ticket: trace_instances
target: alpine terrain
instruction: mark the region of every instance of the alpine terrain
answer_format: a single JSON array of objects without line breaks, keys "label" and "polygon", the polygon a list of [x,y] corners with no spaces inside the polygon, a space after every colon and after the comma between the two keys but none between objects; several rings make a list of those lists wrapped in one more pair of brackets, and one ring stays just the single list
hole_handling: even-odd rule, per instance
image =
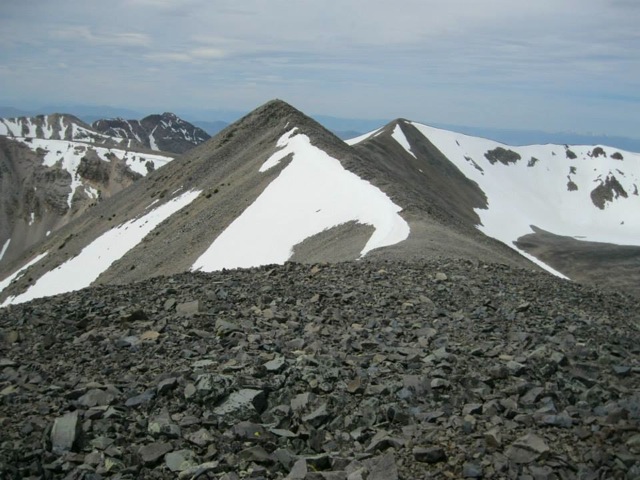
[{"label": "alpine terrain", "polygon": [[148,116],[140,120],[125,120],[120,118],[99,120],[93,122],[92,127],[97,131],[112,137],[128,139],[134,141],[141,146],[153,150],[181,154],[211,138],[205,131],[185,121],[171,113],[166,112],[160,115],[156,114]]},{"label": "alpine terrain", "polygon": [[21,258],[25,251],[102,200],[122,190],[152,170],[173,160],[173,154],[160,154],[132,146],[130,141],[101,134],[74,116],[56,114],[8,119],[0,119],[0,266]]},{"label": "alpine terrain", "polygon": [[[604,146],[537,145],[513,147],[400,119],[347,143],[287,103],[274,99],[174,159],[129,148],[135,143],[158,149],[164,130],[180,130],[166,114],[147,122],[106,121],[53,130],[59,119],[13,121],[2,140],[2,217],[0,275],[0,472],[9,478],[225,478],[256,478],[382,480],[423,478],[640,479],[640,315],[637,308],[640,291],[640,155]],[[119,177],[115,172],[139,172],[98,200],[90,195]],[[58,211],[47,203],[56,187]],[[92,208],[74,207],[87,198]]]},{"label": "alpine terrain", "polygon": [[[543,268],[561,277],[640,292],[640,199],[640,154],[603,146],[540,145],[512,147],[489,140],[454,133],[399,119],[383,128],[347,142],[364,154],[377,155],[381,162],[404,155],[404,163],[414,167],[397,181],[402,184],[428,184],[431,205],[437,205],[437,209],[507,245]],[[389,164],[388,175],[394,175],[393,165]],[[466,188],[461,188],[460,176],[464,177]],[[398,153],[399,147],[406,151]]]}]

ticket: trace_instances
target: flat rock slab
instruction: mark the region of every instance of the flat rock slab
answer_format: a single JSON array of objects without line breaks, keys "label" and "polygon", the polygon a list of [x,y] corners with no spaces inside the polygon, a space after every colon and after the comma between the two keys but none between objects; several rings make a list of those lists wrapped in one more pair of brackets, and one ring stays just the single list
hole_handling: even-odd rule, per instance
[{"label": "flat rock slab", "polygon": [[67,413],[61,417],[55,419],[51,433],[52,452],[59,454],[72,450],[78,436],[80,429],[78,421],[78,411],[77,411]]}]

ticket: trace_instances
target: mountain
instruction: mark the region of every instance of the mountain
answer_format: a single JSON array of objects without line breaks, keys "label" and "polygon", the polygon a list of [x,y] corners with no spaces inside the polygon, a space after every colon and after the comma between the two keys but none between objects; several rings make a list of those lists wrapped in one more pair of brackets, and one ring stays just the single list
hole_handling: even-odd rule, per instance
[{"label": "mountain", "polygon": [[121,118],[100,120],[95,121],[91,126],[97,131],[108,136],[136,141],[140,146],[156,151],[161,151],[181,154],[211,138],[205,131],[181,119],[174,114],[166,112],[160,115],[150,115],[140,120],[125,120]]},{"label": "mountain", "polygon": [[[4,286],[19,276],[2,294],[20,301],[37,296],[84,287],[95,281],[102,283],[124,283],[162,274],[172,274],[192,269],[207,271],[216,269],[284,262],[288,259],[308,261],[333,261],[355,259],[379,247],[404,258],[408,255],[447,254],[448,247],[455,246],[454,254],[472,253],[474,258],[497,258],[515,265],[528,266],[529,262],[503,245],[469,228],[474,240],[468,240],[466,234],[427,216],[420,192],[409,191],[402,185],[387,185],[384,170],[375,162],[359,156],[353,149],[315,122],[284,102],[273,101],[255,110],[211,139],[149,175],[126,190],[96,206],[82,221],[68,226],[33,250],[29,260],[38,259],[25,276],[20,269],[25,263],[6,266]],[[434,243],[427,248],[422,246],[425,233],[433,231],[442,244]],[[415,231],[409,242],[403,241],[415,227]],[[79,266],[83,264],[82,275],[77,275]]]},{"label": "mountain", "polygon": [[[609,242],[606,252],[617,250],[615,243],[634,236],[637,220],[625,215],[625,226],[616,227],[620,214],[627,214],[634,208],[635,154],[599,147],[542,146],[511,149],[493,142],[448,132],[400,119],[347,144],[305,115],[282,101],[272,101],[257,109],[203,143],[114,196],[32,248],[27,257],[4,266],[0,300],[8,304],[81,288],[94,284],[120,284],[189,271],[207,271],[296,261],[307,262],[332,262],[358,259],[411,261],[434,258],[460,258],[534,270],[541,268],[613,288],[636,289],[635,251],[626,251],[615,274],[589,278],[588,271],[596,267],[586,254],[571,272],[547,257],[562,259],[566,242],[549,242],[546,236],[526,237],[537,232],[530,225],[554,235],[584,235],[589,242]],[[597,223],[611,227],[610,237],[597,237]],[[613,268],[604,249],[599,255],[604,265]],[[556,204],[542,208],[548,198]]]},{"label": "mountain", "polygon": [[6,119],[0,119],[0,265],[6,265],[19,258],[31,247],[103,200],[125,188],[152,170],[172,160],[167,154],[160,155],[141,150],[132,150],[130,141],[105,135],[97,132],[74,116],[62,114]]},{"label": "mountain", "polygon": [[99,145],[124,147],[129,146],[120,139],[98,132],[75,116],[67,114],[54,114],[50,115],[40,115],[32,117],[0,118],[0,135],[4,136],[22,138],[36,138],[46,140],[65,140],[91,143]]},{"label": "mountain", "polygon": [[[400,146],[405,150],[406,162],[415,164],[414,174],[401,179],[404,184],[421,179],[429,183],[433,204],[440,202],[439,210],[470,226],[477,226],[483,233],[504,243],[552,273],[579,281],[593,282],[636,290],[640,280],[640,219],[635,213],[640,210],[640,154],[603,146],[536,145],[521,147],[512,147],[489,140],[455,133],[400,119],[383,128],[349,142],[364,155],[382,150],[390,157],[398,155],[392,151]],[[446,157],[448,167],[463,175],[486,200],[470,203],[459,182],[443,171],[423,168],[439,156]]]}]

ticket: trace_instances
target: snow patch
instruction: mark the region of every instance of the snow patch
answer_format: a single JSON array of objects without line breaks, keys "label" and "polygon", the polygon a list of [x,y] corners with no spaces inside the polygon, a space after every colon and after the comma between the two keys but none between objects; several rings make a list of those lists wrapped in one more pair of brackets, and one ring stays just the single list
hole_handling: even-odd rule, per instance
[{"label": "snow patch", "polygon": [[0,251],[0,261],[1,261],[5,254],[8,248],[11,241],[11,239],[7,239],[2,248]]},{"label": "snow patch", "polygon": [[288,149],[284,148],[287,144],[289,140],[294,134],[298,128],[294,127],[278,139],[276,146],[282,148],[276,152],[267,159],[260,168],[259,170],[261,173],[266,171],[270,169],[279,164],[281,160],[291,153]]},{"label": "snow patch", "polygon": [[396,125],[391,135],[394,140],[401,146],[411,155],[415,158],[417,158],[415,154],[411,151],[411,147],[399,124]]},{"label": "snow patch", "polygon": [[278,145],[283,148],[267,160],[260,169],[261,173],[275,165],[287,155],[292,154],[292,160],[253,203],[220,234],[208,249],[192,266],[192,270],[214,271],[224,268],[248,267],[274,263],[283,263],[291,257],[294,246],[306,239],[325,230],[353,221],[374,226],[375,230],[361,252],[363,256],[372,249],[395,244],[406,239],[409,234],[409,226],[399,214],[402,208],[393,203],[386,194],[371,184],[345,169],[339,161],[311,144],[309,137],[303,134],[294,135],[294,128],[279,138]]},{"label": "snow patch", "polygon": [[156,130],[158,126],[157,124],[150,133],[149,136],[149,138],[150,146],[152,150],[158,151],[160,150],[153,135]]},{"label": "snow patch", "polygon": [[[49,252],[46,252],[36,257],[15,272],[4,279],[5,280],[0,281],[0,293],[5,289],[16,279],[21,277],[26,271],[30,267],[34,265],[44,258]],[[1,306],[5,306],[9,304],[7,299]]]},{"label": "snow patch", "polygon": [[162,205],[141,217],[124,223],[108,231],[85,247],[78,255],[40,277],[27,291],[17,296],[8,298],[2,306],[21,303],[37,298],[45,297],[78,290],[87,287],[92,283],[117,260],[123,257],[126,253],[137,245],[164,220],[191,203],[199,196],[200,191],[188,191]]},{"label": "snow patch", "polygon": [[[123,162],[133,171],[145,177],[148,172],[146,165],[148,161],[152,162],[156,169],[170,162],[174,158],[161,155],[133,152],[115,148],[109,148],[65,140],[27,139],[23,137],[15,139],[26,145],[34,152],[40,150],[45,152],[43,166],[52,167],[58,165],[69,173],[71,177],[71,191],[67,200],[70,209],[76,189],[84,185],[82,179],[77,173],[78,168],[82,159],[90,149],[94,151],[102,161],[110,162],[109,156],[113,155]],[[94,198],[97,198],[97,191],[88,185],[84,187],[91,192],[96,192]]]},{"label": "snow patch", "polygon": [[85,188],[85,192],[89,198],[96,199],[100,198],[99,197],[99,193],[97,189],[88,185],[85,185],[84,188]]},{"label": "snow patch", "polygon": [[355,145],[359,143],[372,137],[376,136],[381,133],[384,127],[382,127],[375,130],[365,134],[359,136],[354,138],[345,140],[345,144],[346,143],[351,146]]}]

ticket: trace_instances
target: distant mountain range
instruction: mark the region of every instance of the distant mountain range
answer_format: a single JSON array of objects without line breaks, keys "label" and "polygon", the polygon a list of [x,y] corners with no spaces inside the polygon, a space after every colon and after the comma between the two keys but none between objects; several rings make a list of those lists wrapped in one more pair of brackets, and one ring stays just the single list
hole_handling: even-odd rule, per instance
[{"label": "distant mountain range", "polygon": [[[500,128],[492,128],[434,122],[427,122],[432,126],[465,134],[490,139],[510,145],[553,144],[606,145],[634,152],[640,152],[640,138],[573,132],[548,132],[544,131]],[[0,106],[0,117],[33,116],[44,113],[67,112],[74,114],[90,125],[97,120],[108,118],[143,118],[146,114],[135,110],[105,106],[61,105],[53,105],[32,111]],[[175,112],[180,116],[212,136],[248,112],[237,110],[229,110],[212,109],[208,110],[192,110]],[[311,115],[311,117],[342,139],[354,138],[389,122],[392,119],[371,119],[343,118],[325,115]]]},{"label": "distant mountain range", "polygon": [[204,131],[169,113],[159,115],[151,115],[139,121],[117,119],[99,120],[89,125],[73,115],[65,114],[40,115],[31,117],[0,118],[0,262],[5,263],[18,258],[33,245],[45,239],[58,229],[82,215],[87,210],[130,185],[139,178],[172,160],[175,156],[211,138]]},{"label": "distant mountain range", "polygon": [[119,138],[124,138],[137,141],[140,146],[156,151],[164,151],[179,154],[185,152],[209,139],[210,135],[203,130],[181,119],[172,113],[166,112],[160,115],[150,115],[140,120],[125,120],[121,118],[96,120],[91,125],[96,131],[109,136]]},{"label": "distant mountain range", "polygon": [[[282,263],[287,261],[312,262],[390,259],[408,261],[424,258],[459,258],[549,271],[558,276],[640,294],[640,195],[640,155],[610,146],[539,145],[516,147],[400,119],[346,142],[285,102],[275,100],[261,106],[201,144],[170,161],[160,159],[124,189],[97,203],[48,235],[31,236],[30,224],[42,216],[28,191],[49,198],[47,180],[21,190],[19,176],[3,175],[3,212],[15,212],[15,198],[20,198],[19,215],[6,215],[0,237],[3,254],[13,253],[0,261],[0,303],[17,303],[98,284],[124,284],[160,275]],[[61,214],[69,211],[80,192],[88,198],[95,187],[79,169],[85,164],[105,166],[106,153],[61,155],[65,151],[78,152],[78,145],[44,149],[35,139],[5,138],[6,148],[28,151],[33,172],[29,178],[71,178],[71,184],[56,180]],[[21,131],[45,132],[55,119],[48,119],[40,129],[27,121]],[[148,152],[128,159],[126,165],[149,165]],[[24,238],[29,247],[18,255],[10,249]],[[88,126],[80,125],[63,131],[84,132]],[[8,163],[17,172],[23,162]]]}]

